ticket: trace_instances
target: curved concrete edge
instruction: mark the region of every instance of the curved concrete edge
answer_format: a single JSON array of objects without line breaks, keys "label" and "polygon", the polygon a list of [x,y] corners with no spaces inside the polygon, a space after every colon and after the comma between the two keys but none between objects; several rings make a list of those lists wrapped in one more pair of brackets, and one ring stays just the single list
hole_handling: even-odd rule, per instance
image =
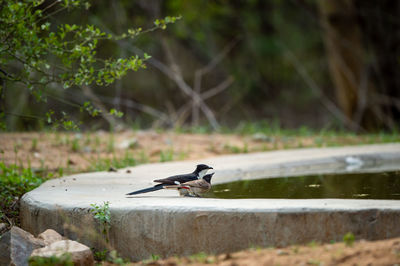
[{"label": "curved concrete edge", "polygon": [[[336,199],[314,200],[268,200],[262,199],[231,200],[205,199],[188,199],[184,202],[179,198],[171,198],[165,197],[156,202],[150,198],[142,198],[140,203],[133,204],[127,211],[127,206],[110,205],[111,214],[110,245],[115,248],[125,257],[135,260],[148,259],[153,253],[164,257],[176,255],[187,255],[203,251],[210,254],[236,251],[254,246],[285,246],[291,244],[307,243],[313,240],[325,242],[332,241],[341,241],[344,234],[351,232],[355,234],[356,238],[373,240],[400,236],[400,204],[394,201],[378,200],[344,200]],[[77,239],[83,243],[101,250],[106,246],[100,230],[87,208],[66,208],[61,210],[55,206],[37,207],[33,210],[27,210],[28,204],[23,204],[23,228],[36,234],[48,228],[52,228],[70,238]],[[27,203],[31,200],[26,198]]]},{"label": "curved concrete edge", "polygon": [[216,171],[212,183],[221,183],[244,179],[335,172],[349,172],[354,171],[346,161],[346,157],[352,156],[362,160],[361,171],[376,171],[384,161],[390,168],[399,169],[400,153],[400,144],[386,144],[337,148],[287,150],[263,153],[223,156],[204,160],[151,164],[129,168],[131,173],[127,173],[125,169],[112,173],[101,172],[76,175],[48,181],[38,188],[24,195],[21,201],[21,212],[22,228],[35,234],[51,228],[71,238],[100,249],[104,247],[101,234],[92,230],[98,227],[89,211],[90,204],[109,201],[112,219],[110,233],[111,246],[115,248],[124,256],[134,260],[147,259],[152,253],[165,256],[196,253],[202,251],[209,253],[229,252],[249,247],[253,245],[266,246],[280,246],[289,244],[304,243],[314,240],[322,241],[341,240],[344,233],[353,232],[357,238],[378,239],[400,236],[400,201],[374,200],[339,200],[335,199],[301,200],[254,199],[236,200],[179,198],[175,191],[160,191],[138,197],[126,197],[125,193],[150,185],[155,178],[193,170],[195,164],[200,162],[212,165]]}]

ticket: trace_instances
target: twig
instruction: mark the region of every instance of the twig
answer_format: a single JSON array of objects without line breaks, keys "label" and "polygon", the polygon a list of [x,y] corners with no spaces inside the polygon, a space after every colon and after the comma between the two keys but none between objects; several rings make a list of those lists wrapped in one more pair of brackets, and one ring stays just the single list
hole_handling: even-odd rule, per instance
[{"label": "twig", "polygon": [[117,121],[113,116],[109,114],[107,110],[101,101],[93,92],[89,86],[84,85],[80,87],[82,88],[82,90],[87,97],[91,99],[93,103],[101,112],[102,117],[109,123],[112,128],[118,128],[116,129],[123,127],[122,124]]},{"label": "twig", "polygon": [[[166,114],[152,107],[134,101],[130,99],[122,98],[120,104],[123,106],[127,108],[131,108],[150,115],[156,118],[157,118],[167,124],[170,123],[170,120]],[[83,104],[84,100],[81,94],[76,93],[70,90],[66,91],[60,87],[58,86],[54,86],[53,88],[59,91],[62,91],[68,94],[69,94],[72,99],[80,104]],[[103,102],[111,104],[115,103],[114,102],[114,98],[97,94],[97,98]],[[82,99],[78,102],[77,99]],[[59,100],[61,99],[56,99]]]},{"label": "twig", "polygon": [[400,111],[400,99],[399,99],[382,94],[378,93],[375,93],[375,98],[379,104],[391,105],[395,107]]},{"label": "twig", "polygon": [[[238,42],[239,41],[239,37],[234,38],[229,44],[225,46],[223,50],[209,62],[206,66],[195,71],[194,86],[194,91],[198,94],[200,95],[201,91],[201,87],[202,77],[209,72],[211,72],[233,48]],[[193,98],[192,105],[192,123],[193,127],[198,125],[199,117],[199,107],[200,103],[194,99]],[[216,94],[218,93],[218,92],[214,94],[208,97],[207,98],[211,97]],[[204,101],[206,98],[202,97]],[[229,87],[228,85],[225,89]]]},{"label": "twig", "polygon": [[356,124],[360,125],[366,109],[368,104],[367,101],[368,97],[367,96],[369,90],[368,89],[368,83],[369,71],[368,66],[363,72],[360,78],[360,83],[358,87],[357,108],[353,118]]},{"label": "twig", "polygon": [[231,76],[230,76],[218,85],[216,87],[212,88],[201,94],[201,98],[204,100],[208,99],[220,93],[225,90],[234,82],[234,78]]},{"label": "twig", "polygon": [[[164,74],[175,82],[179,89],[187,95],[193,99],[200,102],[200,108],[205,115],[211,125],[214,129],[218,129],[220,126],[215,117],[215,116],[211,110],[204,102],[199,95],[195,93],[193,89],[186,83],[180,75],[173,71],[161,62],[151,57],[147,62],[149,63],[158,69]],[[139,48],[134,47],[128,43],[122,43],[120,44],[134,53],[143,53]]]},{"label": "twig", "polygon": [[[193,100],[192,103],[192,126],[198,126],[199,118],[200,117],[199,110],[199,104],[197,101]],[[195,70],[194,84],[194,88],[193,88],[196,93],[199,94],[201,93],[201,89],[202,77],[203,75],[201,70],[197,70],[196,72]]]},{"label": "twig", "polygon": [[223,50],[209,62],[206,66],[198,70],[202,75],[203,75],[213,70],[226,56],[230,51],[234,48],[241,38],[238,36],[232,40],[229,44],[225,46]]}]

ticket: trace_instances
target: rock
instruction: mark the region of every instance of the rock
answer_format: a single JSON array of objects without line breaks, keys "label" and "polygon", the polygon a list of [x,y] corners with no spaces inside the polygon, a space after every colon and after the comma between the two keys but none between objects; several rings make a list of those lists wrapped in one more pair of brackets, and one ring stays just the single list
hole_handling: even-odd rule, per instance
[{"label": "rock", "polygon": [[9,265],[9,264],[11,260],[10,253],[11,255],[10,246],[10,238],[11,234],[10,231],[8,231],[0,236],[0,265]]},{"label": "rock", "polygon": [[15,226],[10,229],[11,235],[11,262],[17,266],[24,265],[28,265],[28,259],[33,250],[45,246],[44,241],[37,239],[30,233],[25,231],[18,227]]},{"label": "rock", "polygon": [[4,233],[7,229],[7,224],[5,223],[0,223],[0,235]]},{"label": "rock", "polygon": [[83,149],[84,152],[86,153],[90,153],[94,150],[89,146],[85,146]]},{"label": "rock", "polygon": [[288,255],[290,254],[286,251],[278,249],[276,252],[278,256]]},{"label": "rock", "polygon": [[70,159],[67,160],[67,165],[76,165],[76,162],[74,160]]},{"label": "rock", "polygon": [[75,241],[69,240],[63,240],[52,243],[48,246],[34,250],[31,255],[31,258],[37,257],[48,258],[54,256],[59,257],[66,253],[69,253],[74,264],[75,265],[79,265],[83,266],[90,265],[94,265],[94,260],[92,252],[89,247]]},{"label": "rock", "polygon": [[274,138],[268,136],[262,133],[256,133],[252,135],[252,139],[255,141],[264,142],[273,142],[274,140]]},{"label": "rock", "polygon": [[128,148],[132,149],[140,147],[140,146],[137,139],[135,138],[130,138],[132,139],[127,139],[120,142],[117,146],[118,149],[128,149]]},{"label": "rock", "polygon": [[115,167],[111,166],[110,166],[108,170],[108,172],[118,172],[118,171]]},{"label": "rock", "polygon": [[43,240],[46,246],[51,244],[55,242],[63,240],[61,235],[59,233],[52,229],[48,229],[46,230],[40,234],[39,234],[37,238]]},{"label": "rock", "polygon": [[31,234],[25,231],[18,227],[14,226],[11,229],[11,230],[2,235],[0,241],[0,265],[8,265],[10,264],[18,266],[28,266],[28,259],[33,250],[45,246],[44,241],[36,238]]}]

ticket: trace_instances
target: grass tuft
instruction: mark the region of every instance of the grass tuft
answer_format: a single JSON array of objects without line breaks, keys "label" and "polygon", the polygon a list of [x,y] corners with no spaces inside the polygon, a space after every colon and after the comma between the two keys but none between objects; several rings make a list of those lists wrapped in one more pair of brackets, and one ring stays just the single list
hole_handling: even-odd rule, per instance
[{"label": "grass tuft", "polygon": [[33,172],[31,168],[25,168],[18,166],[14,164],[6,166],[3,162],[0,162],[0,220],[3,222],[8,222],[8,220],[14,220],[18,225],[19,221],[19,201],[22,195],[31,190],[37,187],[41,184],[46,180],[52,176],[43,172],[42,176]]}]

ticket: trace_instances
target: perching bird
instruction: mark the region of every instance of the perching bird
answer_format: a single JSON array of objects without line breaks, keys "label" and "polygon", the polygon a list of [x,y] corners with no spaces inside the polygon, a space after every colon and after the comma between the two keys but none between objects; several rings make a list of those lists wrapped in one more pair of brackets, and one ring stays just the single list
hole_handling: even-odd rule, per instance
[{"label": "perching bird", "polygon": [[200,197],[202,193],[203,194],[207,192],[211,189],[211,179],[214,174],[215,173],[213,173],[205,175],[202,179],[200,179],[186,182],[179,185],[177,185],[165,186],[166,189],[178,189],[187,190],[187,194],[183,194],[186,196],[195,196]]},{"label": "perching bird", "polygon": [[[183,183],[195,180],[202,179],[206,174],[209,169],[213,169],[213,168],[204,164],[199,164],[194,171],[194,172],[187,174],[171,176],[163,179],[158,179],[153,181],[159,183],[161,183],[149,188],[143,189],[126,194],[127,195],[134,195],[155,191],[162,189],[166,186],[171,185],[179,185]],[[177,188],[181,195],[184,195],[188,193],[187,189],[183,189]]]}]

